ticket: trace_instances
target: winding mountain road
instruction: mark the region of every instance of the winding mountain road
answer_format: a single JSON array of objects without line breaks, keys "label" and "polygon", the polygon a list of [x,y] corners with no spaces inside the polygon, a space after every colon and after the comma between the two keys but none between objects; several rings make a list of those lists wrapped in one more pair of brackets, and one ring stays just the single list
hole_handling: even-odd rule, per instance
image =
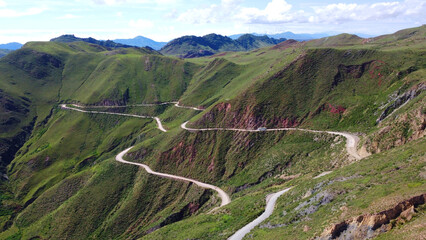
[{"label": "winding mountain road", "polygon": [[255,227],[268,218],[272,215],[277,199],[282,195],[287,192],[292,188],[290,187],[267,196],[267,203],[265,209],[265,210],[261,215],[251,222],[240,229],[236,232],[230,237],[229,236],[228,240],[239,240],[241,239],[247,234]]},{"label": "winding mountain road", "polygon": [[225,193],[222,189],[213,185],[205,183],[189,178],[173,175],[154,171],[147,165],[141,163],[137,163],[124,160],[123,157],[127,152],[133,148],[133,146],[132,146],[119,153],[116,157],[116,160],[123,163],[128,164],[134,165],[142,167],[150,174],[166,178],[183,181],[191,182],[203,188],[210,189],[217,191],[222,201],[220,206],[224,206],[230,203],[231,201],[229,195]]},{"label": "winding mountain road", "polygon": [[[224,206],[230,203],[231,199],[227,193],[218,187],[192,179],[184,177],[153,171],[149,166],[141,163],[137,163],[124,160],[123,156],[134,147],[132,146],[119,153],[116,157],[116,160],[122,163],[134,165],[142,167],[150,174],[156,175],[162,177],[168,178],[176,180],[191,182],[203,188],[210,189],[216,191],[221,199],[221,205],[219,206]],[[145,116],[130,114],[116,113],[95,111],[91,111],[79,109],[80,108],[85,108],[82,106],[73,104],[74,107],[70,107],[65,104],[60,105],[61,108],[80,112],[84,113],[103,114],[125,116],[129,117],[144,118],[150,118],[155,120],[157,124],[159,130],[166,132],[168,131],[163,127],[161,120],[157,117]]]},{"label": "winding mountain road", "polygon": [[202,111],[205,110],[200,108],[189,106],[180,105],[180,103],[178,102],[163,102],[161,103],[144,103],[140,104],[124,105],[116,105],[104,106],[98,105],[88,106],[84,106],[76,104],[69,104],[71,105],[80,108],[117,108],[136,107],[146,107],[153,106],[166,105],[173,104],[174,106],[179,108],[190,109],[198,111]]},{"label": "winding mountain road", "polygon": [[[227,131],[250,132],[260,132],[283,131],[300,131],[318,133],[325,133],[329,134],[342,136],[346,138],[346,149],[349,155],[353,156],[356,160],[360,160],[361,158],[357,151],[357,146],[359,139],[357,136],[349,133],[338,132],[332,131],[325,131],[313,130],[297,128],[282,128],[260,129],[249,129],[227,128],[202,128],[196,129],[187,127],[188,121],[182,124],[181,123],[181,128],[190,131]],[[254,228],[266,219],[272,214],[276,202],[279,197],[283,194],[290,190],[292,188],[288,188],[268,196],[267,198],[267,202],[264,213],[263,213],[257,218],[243,227],[230,237],[228,240],[240,240]],[[332,172],[330,171],[318,175],[316,178],[322,177]]]},{"label": "winding mountain road", "polygon": [[[357,151],[357,146],[359,139],[356,135],[344,132],[327,131],[313,130],[297,128],[246,129],[230,128],[193,128],[187,127],[188,121],[180,125],[182,129],[193,132],[198,131],[227,131],[250,132],[292,131],[300,131],[318,133],[324,133],[346,137],[346,149],[349,154],[357,160],[362,158]],[[224,206],[232,202],[228,194],[218,187],[192,179],[184,177],[163,173],[153,171],[149,166],[141,163],[137,163],[124,160],[123,156],[134,147],[132,146],[119,153],[116,157],[117,162],[134,165],[142,167],[150,174],[156,175],[162,177],[177,180],[191,182],[203,188],[211,189],[217,192],[221,199],[221,206]],[[263,213],[257,218],[239,230],[227,240],[240,240],[254,228],[270,216],[273,212],[277,199],[282,195],[290,190],[292,188],[287,188],[278,192],[268,195],[266,200],[267,202],[264,213]],[[61,108],[77,111],[85,113],[104,114],[143,118],[150,118],[155,120],[160,131],[167,132],[167,131],[162,124],[161,120],[157,117],[136,115],[132,114],[117,113],[83,110],[78,108],[86,108],[83,106],[73,104],[74,107],[70,107],[65,104],[60,104]],[[179,102],[164,102],[166,103],[150,104],[141,104],[122,106],[91,106],[91,108],[96,107],[103,107],[107,108],[116,107],[143,106],[148,106],[172,104],[176,107],[190,109],[198,111],[203,111],[203,109],[179,105]],[[330,171],[320,174],[314,178],[319,178],[332,172]]]},{"label": "winding mountain road", "polygon": [[101,114],[115,115],[122,116],[140,118],[146,119],[150,118],[155,120],[157,124],[159,130],[164,131],[162,132],[167,132],[167,131],[163,126],[160,119],[158,117],[148,116],[137,115],[133,114],[117,113],[109,112],[95,111],[91,111],[80,109],[78,108],[85,108],[79,105],[73,104],[71,104],[75,107],[70,107],[65,104],[60,104],[60,106],[63,110],[64,109],[72,110],[84,113]]},{"label": "winding mountain road", "polygon": [[346,148],[349,155],[353,156],[356,160],[360,160],[361,158],[357,151],[357,145],[360,139],[356,135],[348,133],[331,131],[327,131],[313,130],[298,128],[275,128],[260,130],[262,129],[249,129],[227,128],[202,128],[196,129],[187,127],[188,121],[182,124],[181,123],[181,128],[190,131],[228,131],[251,132],[259,132],[282,131],[300,131],[318,133],[325,133],[342,136],[346,138]]}]

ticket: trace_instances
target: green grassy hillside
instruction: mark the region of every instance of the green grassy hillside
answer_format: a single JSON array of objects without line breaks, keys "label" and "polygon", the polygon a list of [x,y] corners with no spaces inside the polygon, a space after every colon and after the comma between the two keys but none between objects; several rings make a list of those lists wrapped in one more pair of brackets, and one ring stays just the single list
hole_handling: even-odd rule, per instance
[{"label": "green grassy hillside", "polygon": [[[380,105],[387,101],[389,95],[400,89],[407,89],[424,80],[409,69],[423,69],[425,60],[421,53],[414,53],[410,51],[386,52],[371,50],[344,50],[322,49],[309,49],[295,61],[262,82],[258,82],[232,100],[224,101],[203,117],[199,124],[209,126],[226,126],[251,127],[256,128],[260,126],[275,127],[297,126],[302,125],[325,129],[334,128],[352,131],[366,130],[375,126],[380,110]],[[398,61],[400,57],[404,58],[404,62]]]},{"label": "green grassy hillside", "polygon": [[[1,82],[1,106],[5,114],[1,115],[1,163],[3,173],[17,151],[25,143],[24,147],[17,153],[15,162],[9,166],[9,176],[10,182],[3,192],[9,197],[11,191],[17,198],[5,206],[5,214],[2,223],[6,229],[10,223],[7,219],[16,217],[15,212],[19,212],[46,191],[68,177],[79,173],[83,168],[87,168],[88,161],[95,161],[102,153],[98,154],[95,145],[99,144],[104,135],[93,136],[89,138],[92,143],[82,141],[82,135],[77,134],[69,141],[64,140],[64,135],[55,135],[65,129],[72,134],[74,127],[86,131],[81,127],[88,121],[75,119],[75,122],[57,123],[58,129],[49,124],[56,118],[58,103],[66,101],[103,104],[134,103],[177,100],[183,92],[197,67],[196,65],[173,59],[165,58],[148,49],[131,49],[109,50],[101,46],[87,44],[80,42],[67,43],[50,43],[34,42],[2,59],[0,63],[2,79],[8,79]],[[106,140],[105,147],[110,151],[116,146],[118,139]],[[73,171],[71,166],[76,166],[78,170]],[[36,164],[29,168],[28,162]],[[38,161],[45,161],[39,167]],[[58,155],[61,149],[67,150]],[[79,154],[84,148],[87,152]],[[97,128],[92,126],[91,131]]]},{"label": "green grassy hillside", "polygon": [[[376,213],[390,208],[404,200],[426,192],[425,166],[425,55],[424,26],[415,30],[407,30],[367,42],[353,36],[343,35],[302,43],[287,41],[275,46],[247,52],[226,52],[208,57],[184,60],[163,56],[152,50],[143,48],[109,49],[103,46],[81,42],[32,42],[0,60],[0,111],[0,138],[3,173],[8,173],[1,182],[0,239],[208,239],[225,239],[263,212],[267,195],[293,185],[292,190],[279,198],[273,215],[249,234],[255,239],[274,239],[285,236],[290,239],[310,239],[320,236],[328,226],[365,214]],[[353,132],[361,138],[359,149],[363,156],[372,155],[355,162],[345,151],[345,138],[327,134],[293,131],[283,132],[229,132],[225,131],[193,132],[182,130],[179,125],[187,121],[194,128],[217,127],[256,128],[261,127],[296,127]],[[115,161],[115,155],[130,146],[135,146],[125,158],[131,161],[145,163],[156,171],[188,177],[219,186],[232,197],[231,204],[210,212],[221,203],[216,193],[190,184],[147,174],[143,169]],[[59,108],[60,103],[76,103],[89,106],[88,110],[94,110],[158,116],[168,132],[161,132],[153,120],[110,115],[83,113]],[[394,227],[382,237],[396,238],[405,232],[411,232],[412,239],[425,233],[424,228],[417,230],[424,217],[424,206],[419,206],[411,222],[404,224],[393,219]],[[106,106],[177,101],[182,105],[203,107],[204,111],[180,108],[169,105],[98,109],[97,105]],[[334,171],[329,175],[316,179],[312,178],[325,171]]]}]

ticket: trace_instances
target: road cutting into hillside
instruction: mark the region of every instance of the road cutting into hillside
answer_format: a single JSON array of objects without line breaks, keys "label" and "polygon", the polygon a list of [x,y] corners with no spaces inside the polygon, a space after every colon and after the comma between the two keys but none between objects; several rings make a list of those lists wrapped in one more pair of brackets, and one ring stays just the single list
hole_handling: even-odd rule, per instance
[{"label": "road cutting into hillside", "polygon": [[[155,120],[157,124],[158,129],[164,132],[168,132],[167,131],[162,124],[160,119],[157,117],[149,116],[137,115],[133,114],[117,113],[109,112],[95,111],[91,111],[80,109],[79,108],[85,108],[79,105],[73,104],[72,105],[76,107],[70,107],[65,104],[61,104],[60,106],[61,108],[71,110],[80,112],[84,113],[99,114],[116,115],[120,116],[133,117],[137,118],[148,119],[150,118]],[[74,108],[77,107],[79,107],[78,108]]]},{"label": "road cutting into hillside", "polygon": [[[346,138],[346,149],[349,155],[355,158],[356,160],[360,160],[361,158],[357,151],[357,145],[360,139],[355,135],[348,133],[339,132],[331,131],[325,131],[313,130],[297,128],[291,128],[251,129],[225,128],[191,128],[187,127],[188,121],[182,124],[181,123],[181,128],[185,130],[194,132],[197,131],[226,131],[249,132],[261,132],[284,131],[300,131],[318,133],[325,133],[329,134],[342,136]],[[292,188],[287,188],[276,193],[269,195],[266,200],[267,202],[264,212],[256,219],[249,223],[232,235],[228,240],[240,240],[247,234],[255,227],[268,218],[273,212],[277,199],[283,194],[290,190]],[[324,176],[332,172],[328,171],[317,176],[314,179]]]},{"label": "road cutting into hillside", "polygon": [[[149,166],[145,164],[132,162],[124,160],[123,156],[134,147],[132,146],[119,153],[116,157],[117,161],[122,163],[134,165],[142,167],[150,174],[166,178],[183,181],[191,182],[202,188],[211,189],[217,192],[222,201],[220,206],[224,206],[230,203],[231,199],[227,193],[218,187],[189,178],[158,172],[152,170]],[[78,105],[73,105],[74,107],[68,107],[65,103],[60,105],[61,108],[80,112],[84,113],[103,114],[125,116],[129,117],[144,118],[150,118],[155,120],[157,124],[158,129],[164,132],[168,132],[163,126],[160,119],[158,117],[144,116],[129,114],[116,113],[95,111],[89,111],[76,108],[75,107],[82,107]]]},{"label": "road cutting into hillside", "polygon": [[110,106],[102,105],[92,105],[86,106],[75,104],[69,104],[71,105],[80,108],[118,108],[137,107],[148,107],[164,105],[168,105],[173,104],[175,107],[187,109],[191,109],[197,111],[201,111],[205,110],[200,108],[189,106],[180,105],[180,103],[178,102],[173,102],[175,101],[171,102],[151,103],[146,103],[127,105],[108,105]]},{"label": "road cutting into hillside", "polygon": [[218,187],[189,178],[173,175],[154,171],[147,165],[141,163],[137,163],[124,160],[123,157],[127,152],[133,148],[133,146],[132,146],[119,153],[116,157],[117,161],[122,163],[134,165],[142,167],[150,174],[166,178],[183,181],[191,182],[202,188],[211,189],[217,192],[219,195],[222,201],[220,206],[224,206],[230,203],[232,201],[231,200],[228,194]]},{"label": "road cutting into hillside", "polygon": [[[261,132],[284,131],[300,131],[316,133],[324,133],[346,137],[346,149],[349,155],[358,160],[362,158],[357,151],[357,146],[359,139],[356,135],[343,132],[327,131],[313,130],[298,128],[276,128],[266,129],[268,128],[252,129],[224,128],[191,128],[187,127],[188,121],[180,125],[182,129],[192,132],[201,131],[226,131],[249,132]],[[221,189],[213,185],[200,182],[196,180],[184,177],[163,173],[153,171],[148,165],[127,161],[123,159],[124,155],[134,147],[132,146],[119,153],[116,157],[117,162],[134,165],[142,167],[150,174],[162,177],[183,181],[191,182],[203,188],[211,189],[217,192],[221,199],[221,206],[225,206],[231,202],[229,195]],[[237,240],[241,239],[255,227],[268,218],[273,212],[277,199],[282,195],[290,190],[292,188],[287,188],[267,196],[265,211],[257,218],[239,230],[228,239],[231,240]],[[95,111],[90,111],[79,109],[85,107],[78,105],[72,105],[78,108],[69,107],[65,104],[60,104],[62,108],[86,113],[105,114],[142,118],[150,118],[156,121],[158,129],[164,132],[167,132],[159,118],[150,116],[143,116],[131,114],[116,113]],[[179,102],[168,102],[166,103],[160,103],[155,105],[173,104],[177,107],[190,109],[198,111],[202,111],[203,109],[192,107],[183,106],[179,105]],[[318,178],[330,173],[332,172],[330,171],[321,174],[314,178]],[[130,106],[147,106],[147,104],[132,105]],[[117,107],[126,107],[124,106],[114,106]],[[150,104],[150,106],[156,104]]]},{"label": "road cutting into hillside", "polygon": [[275,193],[271,194],[267,196],[267,203],[265,209],[265,210],[261,215],[251,222],[240,229],[232,235],[232,236],[227,239],[229,240],[239,240],[241,239],[247,234],[255,227],[268,218],[272,215],[277,199],[282,195],[287,192],[292,188],[290,187]]},{"label": "road cutting into hillside", "polygon": [[360,139],[356,135],[348,133],[343,132],[327,131],[313,130],[298,128],[282,128],[260,129],[249,129],[227,128],[191,128],[187,127],[188,121],[182,124],[181,123],[181,128],[191,132],[200,131],[227,131],[250,132],[260,132],[283,131],[300,131],[318,133],[325,133],[329,134],[342,136],[346,138],[346,149],[349,155],[353,156],[356,160],[360,160],[362,157],[358,154],[357,149],[357,145]]}]

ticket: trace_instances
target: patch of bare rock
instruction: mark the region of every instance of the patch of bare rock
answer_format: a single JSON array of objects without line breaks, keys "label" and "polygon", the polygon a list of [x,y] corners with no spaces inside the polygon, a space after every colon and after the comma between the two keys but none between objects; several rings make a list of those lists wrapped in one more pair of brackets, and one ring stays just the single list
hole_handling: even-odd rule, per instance
[{"label": "patch of bare rock", "polygon": [[411,220],[416,213],[417,207],[426,203],[426,193],[421,195],[413,197],[408,200],[399,203],[394,207],[384,211],[374,214],[365,214],[333,225],[326,229],[321,235],[322,236],[316,238],[317,240],[344,239],[367,239],[375,237],[381,233],[389,231],[395,226]]}]

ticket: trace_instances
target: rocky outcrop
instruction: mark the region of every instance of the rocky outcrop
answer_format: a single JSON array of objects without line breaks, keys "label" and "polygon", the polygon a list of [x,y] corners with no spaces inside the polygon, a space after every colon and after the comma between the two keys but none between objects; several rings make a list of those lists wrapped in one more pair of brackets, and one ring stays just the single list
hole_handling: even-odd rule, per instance
[{"label": "rocky outcrop", "polygon": [[323,240],[336,239],[367,239],[372,238],[383,232],[389,231],[391,229],[398,223],[405,223],[406,221],[410,221],[415,214],[415,209],[419,206],[425,204],[426,200],[426,193],[418,196],[413,197],[408,200],[399,203],[394,207],[376,214],[365,214],[333,225],[326,229],[317,239]]},{"label": "rocky outcrop", "polygon": [[397,115],[390,116],[396,109],[401,107],[417,96],[426,89],[426,83],[421,83],[400,95],[394,94],[391,98],[393,99],[390,104],[385,105],[384,110],[378,120],[388,117],[390,118],[385,121],[380,121],[378,125],[380,130],[369,136],[366,140],[364,146],[370,153],[378,153],[399,146],[426,136],[426,115],[424,112],[424,106],[426,103],[426,99],[424,98],[415,103],[406,111]]},{"label": "rocky outcrop", "polygon": [[416,97],[417,96],[422,92],[426,90],[426,83],[424,82],[415,86],[409,90],[398,96],[394,98],[394,100],[385,108],[376,121],[377,124],[384,120],[387,117],[391,114],[397,109]]}]

